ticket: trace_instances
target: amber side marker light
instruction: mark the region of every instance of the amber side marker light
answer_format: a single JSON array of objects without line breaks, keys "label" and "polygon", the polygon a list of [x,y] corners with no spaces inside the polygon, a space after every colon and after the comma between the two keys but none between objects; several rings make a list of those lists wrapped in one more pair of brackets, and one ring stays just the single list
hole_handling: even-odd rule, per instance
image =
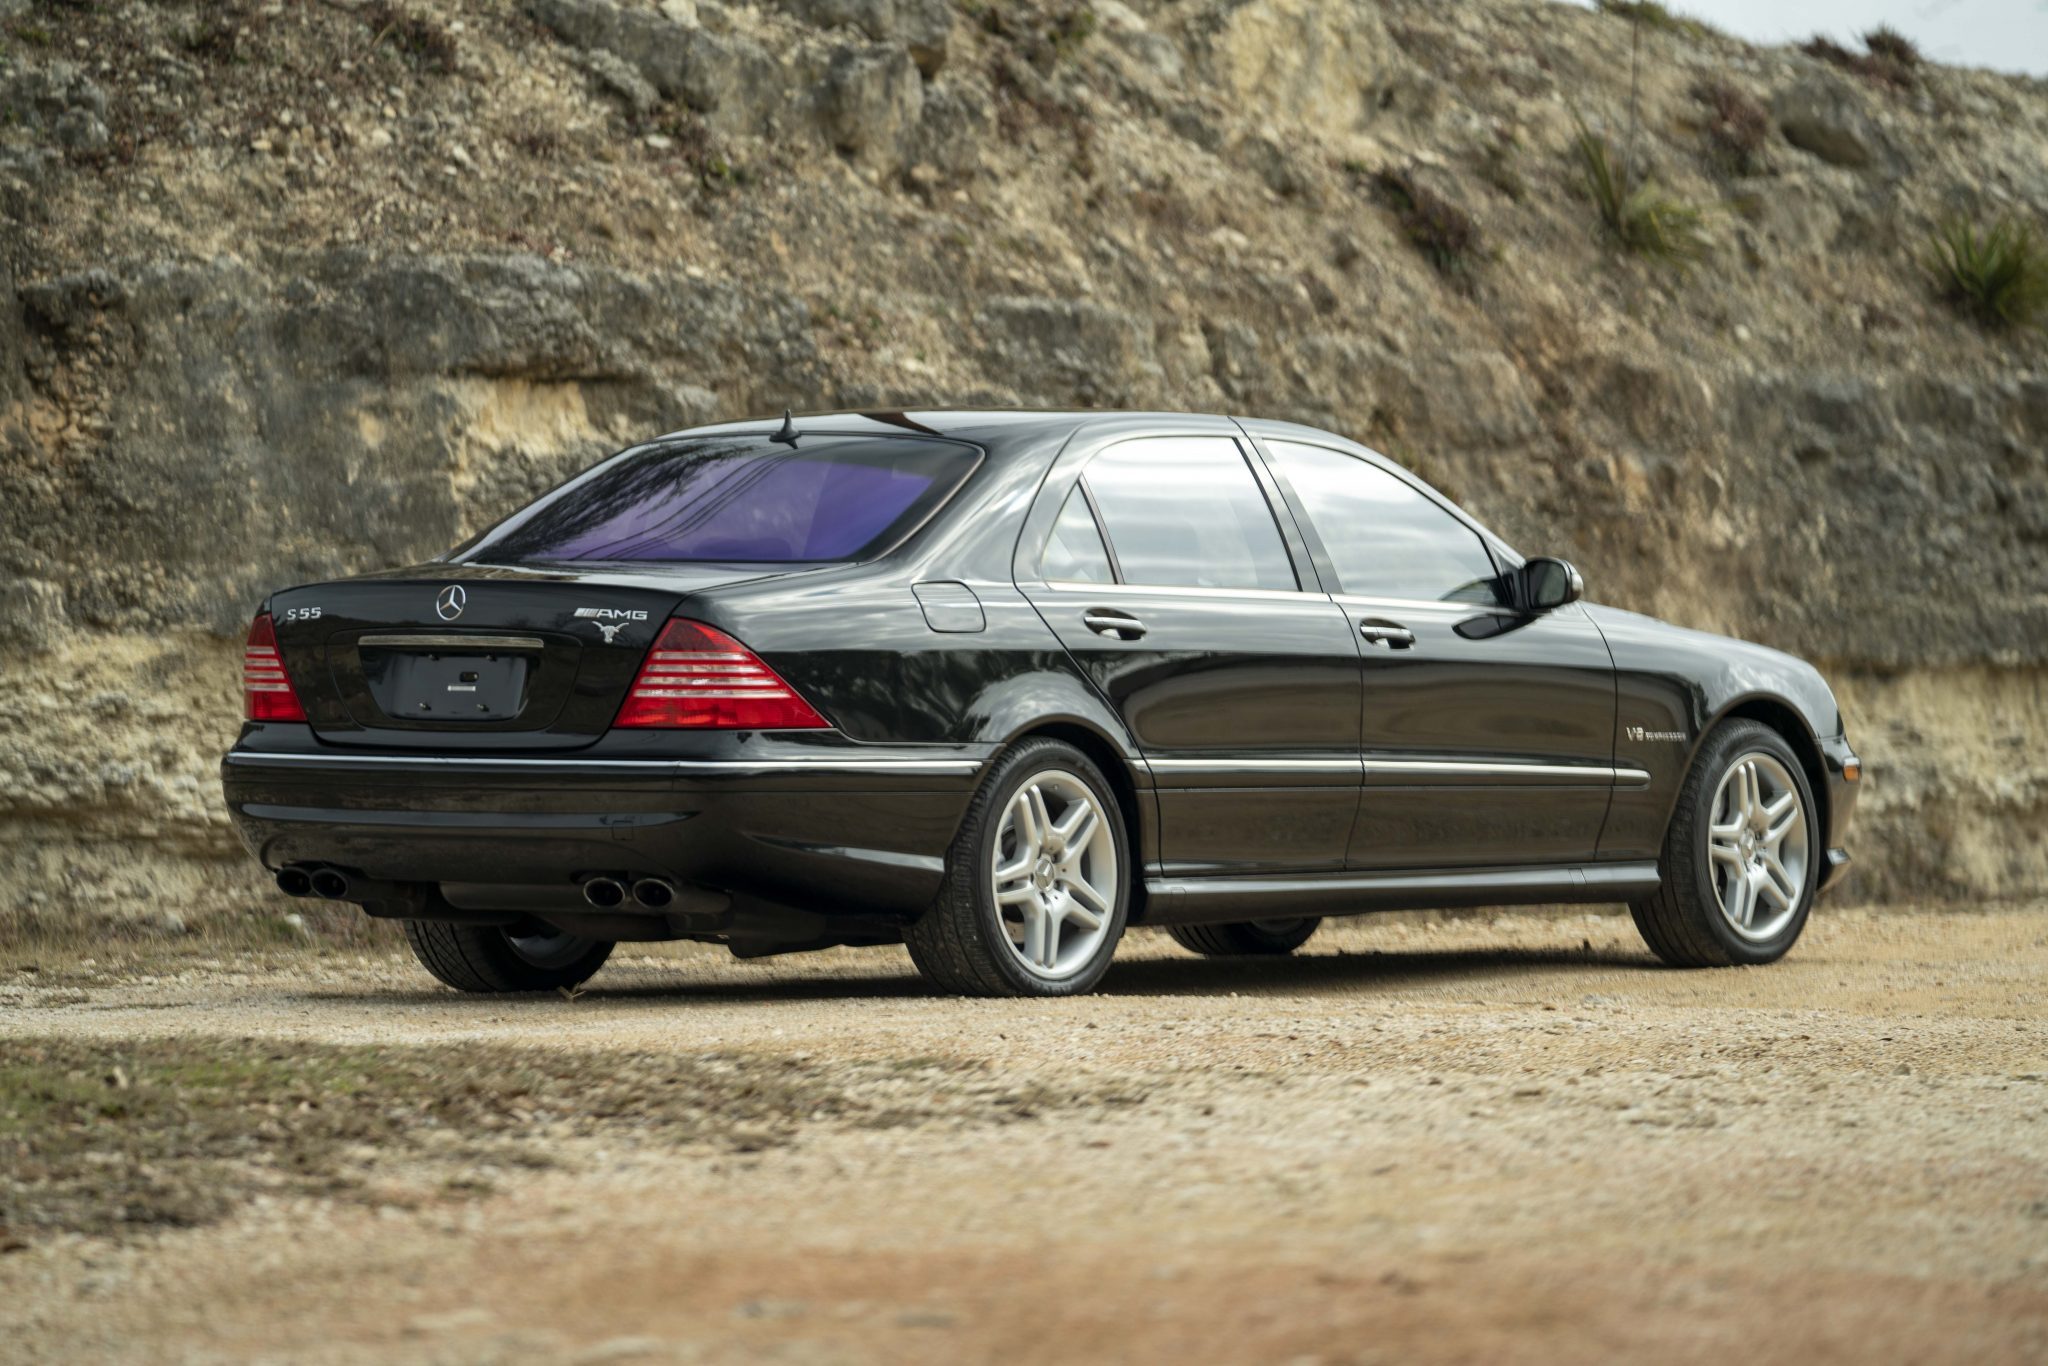
[{"label": "amber side marker light", "polygon": [[1860,780],[1861,774],[1861,767],[1860,760],[1852,758],[1844,762],[1842,771],[1845,780],[1852,783]]}]

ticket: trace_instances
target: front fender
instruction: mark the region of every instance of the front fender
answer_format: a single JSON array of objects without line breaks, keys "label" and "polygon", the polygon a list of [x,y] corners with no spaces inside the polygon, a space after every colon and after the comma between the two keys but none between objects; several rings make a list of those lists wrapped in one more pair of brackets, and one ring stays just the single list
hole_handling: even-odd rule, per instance
[{"label": "front fender", "polygon": [[1830,845],[1839,843],[1845,821],[1833,778],[1840,773],[1840,760],[1830,764],[1828,742],[1842,736],[1841,713],[1830,689],[1812,666],[1794,656],[1737,639],[1685,629],[1632,613],[1589,604],[1589,613],[1604,634],[1615,663],[1617,695],[1615,755],[1616,768],[1643,770],[1649,782],[1617,789],[1597,853],[1601,859],[1652,859],[1658,857],[1681,787],[1708,733],[1731,715],[1753,716],[1781,731],[1812,772]]}]

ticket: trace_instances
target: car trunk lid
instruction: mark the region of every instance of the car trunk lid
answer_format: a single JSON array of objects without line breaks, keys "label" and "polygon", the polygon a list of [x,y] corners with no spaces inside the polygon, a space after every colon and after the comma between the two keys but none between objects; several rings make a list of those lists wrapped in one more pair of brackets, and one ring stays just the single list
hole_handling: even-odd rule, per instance
[{"label": "car trunk lid", "polygon": [[270,606],[282,656],[316,734],[324,742],[342,746],[524,750],[575,747],[592,743],[609,729],[649,647],[670,616],[695,593],[786,573],[750,565],[693,564],[608,571],[591,568],[557,571],[484,565],[431,565],[344,581],[299,587],[273,595]]}]

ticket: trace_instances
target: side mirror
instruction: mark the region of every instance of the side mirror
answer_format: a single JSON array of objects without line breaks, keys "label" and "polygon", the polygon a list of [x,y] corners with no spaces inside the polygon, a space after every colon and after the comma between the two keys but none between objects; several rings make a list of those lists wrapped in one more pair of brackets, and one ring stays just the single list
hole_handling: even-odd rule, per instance
[{"label": "side mirror", "polygon": [[1567,561],[1548,557],[1540,557],[1527,561],[1522,570],[1524,601],[1530,610],[1541,612],[1551,610],[1578,600],[1584,595],[1584,583],[1579,571]]}]

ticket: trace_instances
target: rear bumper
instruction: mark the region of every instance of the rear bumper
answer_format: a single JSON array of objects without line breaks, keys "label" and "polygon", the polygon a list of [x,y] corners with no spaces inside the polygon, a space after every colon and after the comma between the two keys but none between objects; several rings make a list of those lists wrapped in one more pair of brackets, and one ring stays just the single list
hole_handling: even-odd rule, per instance
[{"label": "rear bumper", "polygon": [[930,902],[943,875],[943,862],[987,755],[955,748],[778,742],[771,737],[688,758],[579,756],[559,758],[340,753],[268,729],[258,745],[240,744],[221,762],[223,789],[233,822],[246,845],[270,869],[296,863],[330,864],[378,881],[435,884],[458,907],[533,910],[581,907],[579,883],[592,875],[665,878],[681,886],[794,906],[822,914],[914,914]]}]

